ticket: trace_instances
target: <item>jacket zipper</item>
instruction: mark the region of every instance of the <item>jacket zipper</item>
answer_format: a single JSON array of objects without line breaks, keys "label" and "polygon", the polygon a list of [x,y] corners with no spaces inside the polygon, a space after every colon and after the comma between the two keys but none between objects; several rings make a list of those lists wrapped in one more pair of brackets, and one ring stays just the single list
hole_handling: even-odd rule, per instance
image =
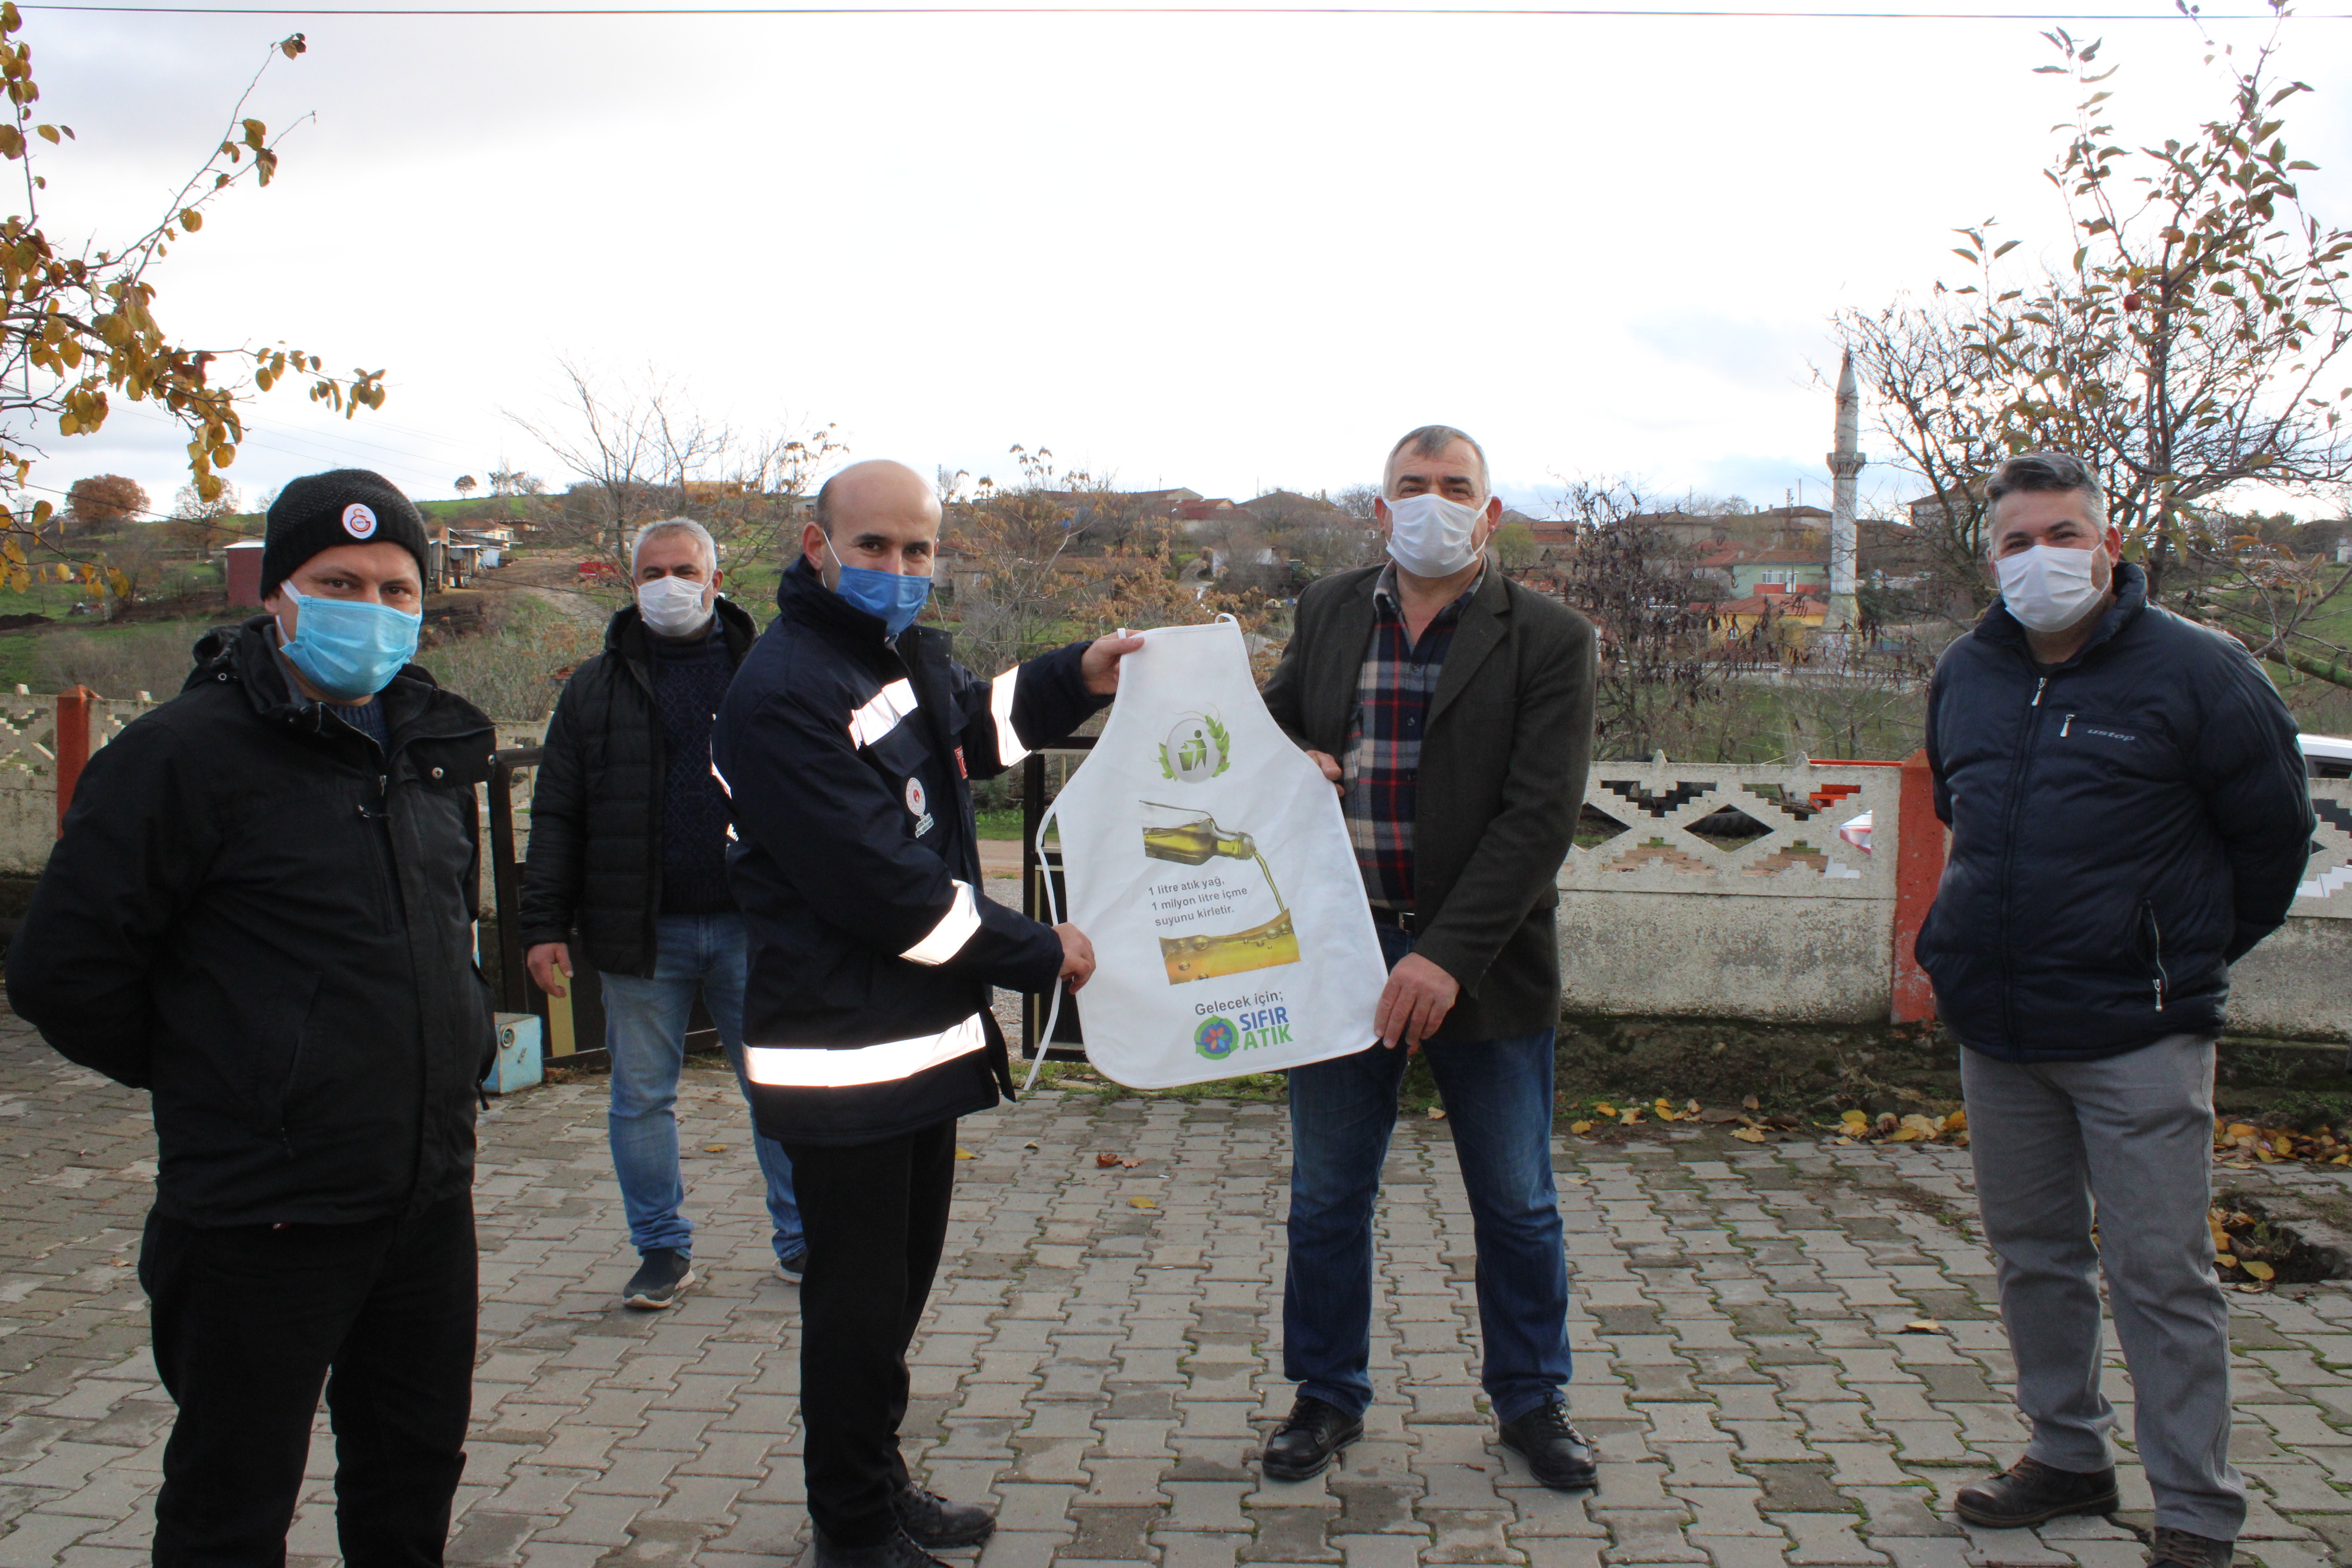
[{"label": "jacket zipper", "polygon": [[2168,977],[2161,958],[2161,937],[2160,925],[2151,900],[2142,900],[2141,908],[2150,933],[2152,962],[2157,973],[2152,981],[2156,1011],[2160,1012],[2165,1008]]},{"label": "jacket zipper", "polygon": [[2010,926],[2011,878],[2017,826],[2022,809],[2021,788],[2034,745],[2035,730],[2031,712],[2039,709],[2050,678],[2044,675],[2039,677],[2029,707],[2029,721],[2009,783],[2009,807],[2004,830],[2001,872],[2000,942],[2000,967],[2004,1018],[2013,1040],[2018,1034],[2011,966]]},{"label": "jacket zipper", "polygon": [[2061,733],[2063,739],[2070,733],[2072,721],[2075,715],[2071,712],[2065,715],[2062,727]]}]

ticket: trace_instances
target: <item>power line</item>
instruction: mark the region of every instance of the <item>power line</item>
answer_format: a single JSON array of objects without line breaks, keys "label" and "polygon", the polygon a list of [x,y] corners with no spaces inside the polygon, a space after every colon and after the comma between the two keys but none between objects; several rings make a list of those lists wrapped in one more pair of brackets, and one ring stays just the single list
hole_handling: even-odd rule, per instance
[{"label": "power line", "polygon": [[[1430,16],[1627,19],[1699,19],[2049,22],[2105,23],[2194,20],[2201,22],[2275,22],[2274,13],[2229,15],[2170,11],[2162,13],[1774,10],[1668,8],[1317,5],[1064,5],[881,6],[804,5],[425,8],[420,7],[326,7],[46,4],[36,1],[18,9],[64,13],[300,17],[512,18],[517,17],[998,16]],[[2352,14],[2296,15],[2305,21],[2352,20]]]}]

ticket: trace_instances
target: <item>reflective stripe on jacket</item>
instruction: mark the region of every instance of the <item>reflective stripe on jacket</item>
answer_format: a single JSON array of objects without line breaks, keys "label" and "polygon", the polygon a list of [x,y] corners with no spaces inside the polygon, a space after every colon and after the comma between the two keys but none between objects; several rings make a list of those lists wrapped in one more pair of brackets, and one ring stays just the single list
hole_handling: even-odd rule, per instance
[{"label": "reflective stripe on jacket", "polygon": [[917,626],[887,644],[882,623],[828,591],[803,560],[787,571],[778,591],[779,616],[744,658],[713,730],[713,763],[732,806],[730,878],[752,945],[743,1026],[751,1098],[761,1129],[782,1140],[840,1145],[880,1140],[993,1105],[1011,1082],[990,1005],[992,986],[1044,991],[1060,970],[1061,944],[1052,930],[988,899],[982,889],[968,778],[992,776],[1068,733],[1103,704],[1084,689],[1077,643],[985,682],[951,660],[948,633]]}]

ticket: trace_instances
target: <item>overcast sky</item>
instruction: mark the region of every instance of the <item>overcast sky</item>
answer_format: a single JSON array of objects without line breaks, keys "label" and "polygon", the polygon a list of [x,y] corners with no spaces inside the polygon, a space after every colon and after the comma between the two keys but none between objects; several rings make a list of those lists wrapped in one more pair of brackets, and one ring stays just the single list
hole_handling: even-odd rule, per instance
[{"label": "overcast sky", "polygon": [[[80,133],[44,162],[52,236],[114,240],[152,222],[212,141],[271,39],[300,27],[310,52],[271,67],[249,112],[296,132],[271,188],[234,192],[155,273],[164,326],[204,346],[286,341],[388,374],[385,408],[344,424],[283,389],[257,404],[234,479],[249,499],[302,471],[373,466],[421,499],[505,460],[562,486],[570,476],[509,416],[562,424],[559,357],[591,366],[619,391],[658,372],[709,415],[751,429],[832,422],[853,453],[1012,478],[1016,441],[1130,486],[1186,484],[1213,496],[1339,487],[1370,479],[1394,437],[1429,420],[1462,425],[1486,442],[1504,493],[1524,502],[1565,476],[1631,475],[1658,491],[1826,498],[1833,314],[1958,277],[1949,229],[1998,214],[2026,256],[2063,243],[2063,209],[2041,174],[2074,93],[2030,22],[1225,16],[419,18],[93,16],[30,10],[26,21],[46,112]],[[2181,136],[2222,106],[2222,85],[2183,22],[2069,23],[2106,40],[2126,133]],[[2317,89],[2292,109],[2290,144],[2322,165],[2305,195],[2325,219],[2352,220],[2352,21],[2290,22],[2284,68]],[[120,401],[102,434],[50,442],[37,484],[121,470],[168,505],[185,438],[152,411]],[[1910,488],[1874,467],[1864,494],[1887,506]],[[2217,37],[2252,45],[2267,26],[2215,24]]]}]

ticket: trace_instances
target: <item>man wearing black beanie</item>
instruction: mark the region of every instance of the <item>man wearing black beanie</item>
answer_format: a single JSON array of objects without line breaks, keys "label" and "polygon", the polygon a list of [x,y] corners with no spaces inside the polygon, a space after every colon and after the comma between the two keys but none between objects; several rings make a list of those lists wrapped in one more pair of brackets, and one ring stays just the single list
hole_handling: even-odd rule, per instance
[{"label": "man wearing black beanie", "polygon": [[478,875],[475,785],[488,777],[492,724],[413,663],[427,565],[423,520],[394,487],[373,472],[344,470],[295,479],[270,510],[264,561],[265,614],[206,637],[184,689],[91,757],[7,962],[9,1004],[68,1058],[151,1092],[159,1152],[157,1190],[140,1258],[159,1374],[179,1407],[157,1500],[153,1557],[160,1568],[280,1568],[322,1386],[337,1436],[338,1533],[352,1568],[428,1568],[440,1563],[463,1456],[475,1342],[476,1260],[471,1198],[476,1093],[495,1049],[490,1001],[472,958]]}]

